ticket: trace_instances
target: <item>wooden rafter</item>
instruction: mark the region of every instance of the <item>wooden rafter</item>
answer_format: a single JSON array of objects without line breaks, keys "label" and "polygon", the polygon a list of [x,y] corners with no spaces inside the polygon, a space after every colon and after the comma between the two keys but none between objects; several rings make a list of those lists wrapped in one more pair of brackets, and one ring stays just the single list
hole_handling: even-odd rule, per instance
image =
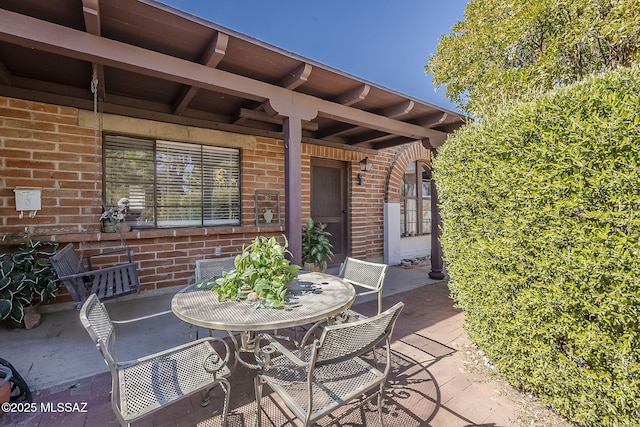
[{"label": "wooden rafter", "polygon": [[[306,82],[313,68],[310,64],[304,63],[290,72],[277,83],[277,85],[287,89],[293,90]],[[261,111],[265,111],[268,115],[275,116],[279,113],[272,109],[268,102],[266,102],[261,104],[252,110]],[[241,121],[243,119],[241,113],[239,116]]]},{"label": "wooden rafter", "polygon": [[0,62],[0,83],[6,85],[10,86],[12,82],[12,76],[10,72],[6,67],[3,62]]},{"label": "wooden rafter", "polygon": [[[202,58],[201,63],[206,66],[214,68],[221,62],[225,55],[228,44],[229,36],[221,32],[217,32],[215,37],[209,45]],[[185,86],[176,100],[174,104],[174,113],[180,115],[184,112],[199,90],[199,87],[189,86]]]},{"label": "wooden rafter", "polygon": [[442,124],[445,122],[449,115],[445,112],[438,112],[421,119],[418,124],[425,127],[432,128]]},{"label": "wooden rafter", "polygon": [[278,85],[287,89],[293,90],[298,87],[305,83],[310,75],[313,69],[312,65],[304,63],[291,72],[278,83]]},{"label": "wooden rafter", "polygon": [[362,84],[357,87],[342,94],[334,99],[333,102],[346,106],[349,106],[364,100],[368,94],[371,88],[368,84]]},{"label": "wooden rafter", "polygon": [[356,127],[350,124],[344,123],[340,123],[336,125],[319,131],[318,130],[317,137],[320,138],[324,138],[334,136],[339,136],[354,129]]},{"label": "wooden rafter", "polygon": [[[82,6],[85,26],[87,33],[97,36],[101,35],[100,11],[99,4],[99,0],[82,0],[83,8]],[[104,65],[94,62],[92,66],[93,73],[97,80],[97,84],[96,88],[98,97],[104,101],[106,98],[106,93],[104,77]]]},{"label": "wooden rafter", "polygon": [[[429,139],[434,147],[442,144],[446,138],[446,133],[393,119],[377,114],[344,105],[280,87],[276,85],[207,66],[133,45],[97,36],[28,16],[0,9],[0,40],[67,57],[96,63],[143,75],[192,86],[259,102],[269,101],[270,106],[281,115],[310,121],[316,116],[357,126],[389,133],[413,139]],[[361,96],[368,91],[361,89]]]},{"label": "wooden rafter", "polygon": [[384,132],[376,131],[371,131],[359,135],[354,137],[349,138],[349,143],[353,145],[368,145],[370,146],[375,143],[388,140],[396,136]]},{"label": "wooden rafter", "polygon": [[382,111],[382,115],[391,118],[398,118],[406,115],[410,113],[413,109],[415,105],[415,102],[411,100],[407,100],[405,101],[385,109]]},{"label": "wooden rafter", "polygon": [[[407,143],[412,142],[411,140],[403,137],[392,136],[394,137],[388,139],[375,142],[371,143],[372,148],[378,150],[399,145]],[[428,138],[426,141],[428,142]]]},{"label": "wooden rafter", "polygon": [[[271,115],[264,112],[241,108],[239,114],[239,118],[233,122],[236,124],[243,122],[239,119],[246,119],[282,125],[284,122],[285,117],[278,115]],[[302,121],[302,130],[317,131],[318,127],[317,123],[312,122],[308,121]]]}]

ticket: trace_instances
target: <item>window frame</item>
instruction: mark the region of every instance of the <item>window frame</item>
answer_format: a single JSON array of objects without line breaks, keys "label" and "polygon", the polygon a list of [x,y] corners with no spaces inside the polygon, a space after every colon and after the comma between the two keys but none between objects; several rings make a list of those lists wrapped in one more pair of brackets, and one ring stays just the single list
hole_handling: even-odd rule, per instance
[{"label": "window frame", "polygon": [[[160,138],[148,138],[115,134],[104,134],[102,154],[103,160],[103,175],[102,179],[103,203],[107,208],[113,206],[117,194],[109,194],[108,186],[112,183],[128,186],[127,194],[130,199],[132,187],[140,187],[143,201],[137,203],[132,197],[127,221],[134,227],[144,229],[170,229],[227,226],[240,226],[242,219],[242,183],[241,179],[242,149],[235,147],[228,147],[210,144],[185,142]],[[141,154],[132,161],[139,162],[140,169],[149,168],[147,176],[139,183],[134,176],[120,182],[116,179],[109,181],[110,175],[115,176],[119,172],[117,168],[109,170],[108,164],[119,158],[108,154],[109,150],[117,151],[121,147],[126,147],[121,151]],[[159,155],[162,153],[182,158],[182,163],[178,160],[174,164],[184,166],[180,179],[173,182],[165,176],[163,180],[159,173],[159,167],[166,164]],[[186,200],[185,210],[191,213],[182,218],[161,213],[172,210],[171,204],[161,201],[160,194],[163,190],[174,197]],[[226,208],[230,214],[224,218],[216,218],[216,208],[220,206],[211,202],[215,199],[216,190],[230,192],[229,204]],[[214,185],[215,173],[225,169],[230,171],[228,181],[218,186]],[[176,186],[180,180],[185,182],[183,193],[171,191],[171,186]],[[189,203],[189,193],[195,189],[195,204]],[[150,220],[141,220],[145,210],[149,210]],[[196,180],[186,176],[195,169]],[[147,197],[147,203],[144,202],[145,192],[153,194]],[[134,207],[141,202],[140,208]],[[231,168],[224,162],[231,163]],[[152,201],[148,203],[150,196]]]},{"label": "window frame", "polygon": [[[432,176],[425,180],[422,171],[427,170],[431,176],[431,167],[427,162],[421,160],[417,160],[410,163],[406,167],[401,180],[400,197],[400,227],[401,237],[423,236],[431,234],[431,218],[426,228],[424,222],[424,215],[426,211],[431,212],[430,206],[431,198],[431,184]],[[405,183],[408,175],[413,175],[413,182],[409,184]],[[413,186],[415,190],[415,195],[407,195],[411,191],[406,191]],[[418,171],[421,171],[419,181],[418,179]],[[423,188],[426,188],[426,196],[423,192]],[[425,203],[429,203],[429,207],[425,208]],[[415,220],[410,217],[415,215]],[[412,169],[413,173],[408,172]],[[415,227],[415,231],[411,230]]]}]

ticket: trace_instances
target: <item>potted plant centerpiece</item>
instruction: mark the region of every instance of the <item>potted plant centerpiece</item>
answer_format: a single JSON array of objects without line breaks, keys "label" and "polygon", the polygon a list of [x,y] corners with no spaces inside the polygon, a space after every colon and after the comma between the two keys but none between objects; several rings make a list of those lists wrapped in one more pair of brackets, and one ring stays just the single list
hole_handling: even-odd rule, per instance
[{"label": "potted plant centerpiece", "polygon": [[100,218],[102,232],[115,232],[117,231],[126,232],[131,230],[131,226],[126,220],[129,209],[129,200],[126,198],[121,198],[118,202],[118,206],[113,208],[105,208]]},{"label": "potted plant centerpiece", "polygon": [[332,245],[329,240],[331,234],[325,230],[327,225],[320,223],[314,223],[313,218],[308,218],[302,227],[302,256],[303,268],[308,271],[326,271],[327,266],[327,262],[333,258]]},{"label": "potted plant centerpiece", "polygon": [[284,255],[290,252],[286,249],[288,242],[284,236],[285,244],[281,245],[275,237],[268,238],[259,236],[253,240],[251,245],[243,247],[243,252],[234,259],[235,268],[229,271],[224,271],[222,277],[202,280],[198,286],[212,285],[212,291],[216,292],[220,301],[230,300],[245,301],[252,304],[257,308],[284,308],[285,295],[287,290],[286,285],[295,278],[300,267],[292,264]]},{"label": "potted plant centerpiece", "polygon": [[[40,315],[28,309],[53,298],[60,284],[57,276],[50,263],[48,257],[55,253],[56,243],[35,241],[28,238],[26,243],[21,244],[15,252],[0,255],[0,319],[4,321],[10,326],[31,328],[37,326],[40,320]],[[45,250],[43,246],[54,245],[53,251]]]}]

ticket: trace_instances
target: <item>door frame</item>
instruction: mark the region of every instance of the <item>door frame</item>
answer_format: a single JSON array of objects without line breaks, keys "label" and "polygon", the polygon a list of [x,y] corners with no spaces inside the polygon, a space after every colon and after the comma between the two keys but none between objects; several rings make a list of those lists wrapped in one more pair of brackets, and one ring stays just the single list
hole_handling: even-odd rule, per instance
[{"label": "door frame", "polygon": [[339,266],[344,259],[350,255],[351,251],[351,217],[350,213],[349,168],[349,163],[345,161],[315,157],[311,157],[310,170],[310,212],[312,218],[317,221],[313,214],[313,200],[314,188],[313,171],[316,166],[332,168],[340,170],[341,176],[340,185],[340,189],[342,213],[342,243],[344,248],[342,254],[344,258],[338,259],[335,258],[327,264],[331,267]]}]

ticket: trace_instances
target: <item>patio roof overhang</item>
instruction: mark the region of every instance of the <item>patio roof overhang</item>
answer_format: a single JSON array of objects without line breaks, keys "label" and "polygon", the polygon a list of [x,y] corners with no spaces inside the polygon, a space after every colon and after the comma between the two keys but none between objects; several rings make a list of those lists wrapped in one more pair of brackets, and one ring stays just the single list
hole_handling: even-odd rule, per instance
[{"label": "patio roof overhang", "polygon": [[0,12],[0,95],[77,107],[93,110],[92,77],[97,75],[98,91],[104,112],[185,125],[279,138],[286,137],[288,117],[294,116],[301,122],[301,141],[368,152],[422,139],[434,148],[441,145],[448,134],[465,123],[463,116],[382,87],[151,0],[3,0]]}]

